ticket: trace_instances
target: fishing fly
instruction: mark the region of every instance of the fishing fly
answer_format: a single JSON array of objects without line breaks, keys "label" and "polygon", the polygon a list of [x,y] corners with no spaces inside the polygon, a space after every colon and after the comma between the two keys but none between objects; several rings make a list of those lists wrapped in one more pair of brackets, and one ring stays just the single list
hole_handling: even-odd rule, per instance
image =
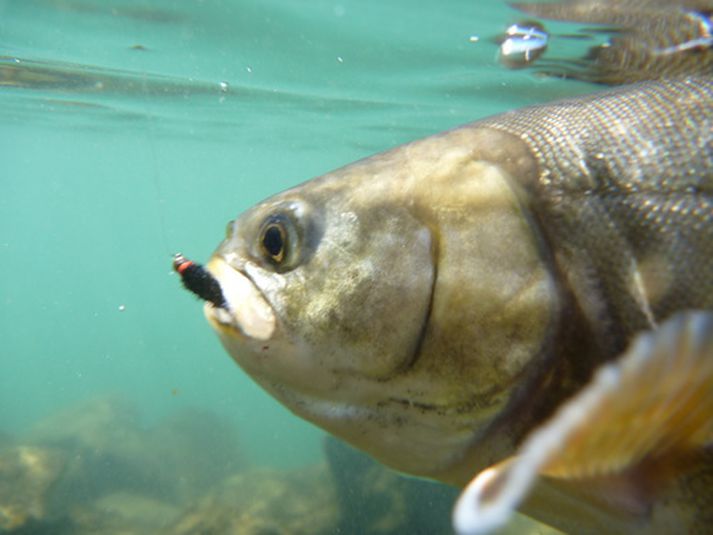
[{"label": "fishing fly", "polygon": [[174,270],[180,275],[183,286],[201,299],[210,302],[217,307],[222,308],[227,308],[227,303],[223,295],[221,287],[217,280],[200,264],[194,262],[186,258],[180,253],[174,254],[173,266]]}]

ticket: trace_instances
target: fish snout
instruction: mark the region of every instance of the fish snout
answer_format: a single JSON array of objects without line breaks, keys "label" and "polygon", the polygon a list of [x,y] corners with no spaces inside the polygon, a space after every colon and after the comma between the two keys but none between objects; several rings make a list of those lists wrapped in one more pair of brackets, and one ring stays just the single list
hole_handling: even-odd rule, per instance
[{"label": "fish snout", "polygon": [[214,256],[207,265],[207,269],[213,276],[220,286],[226,306],[218,307],[209,301],[205,303],[204,312],[210,324],[222,336],[233,337],[237,336],[262,341],[270,339],[275,331],[277,322],[275,314],[271,306],[251,279],[244,273],[230,265],[226,260],[219,256]]}]

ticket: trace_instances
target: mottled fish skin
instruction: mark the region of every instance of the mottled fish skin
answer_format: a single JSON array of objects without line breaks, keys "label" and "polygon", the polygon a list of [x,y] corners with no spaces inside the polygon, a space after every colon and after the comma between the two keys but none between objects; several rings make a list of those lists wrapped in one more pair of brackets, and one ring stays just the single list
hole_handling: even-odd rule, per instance
[{"label": "mottled fish skin", "polygon": [[603,25],[602,32],[612,34],[606,45],[592,47],[587,55],[580,59],[552,59],[536,64],[536,70],[547,75],[566,77],[607,84],[618,84],[686,75],[700,75],[709,76],[713,74],[713,2],[709,0],[684,0],[673,2],[665,0],[573,0],[556,2],[514,3],[513,7],[530,15],[547,19],[599,25]]}]

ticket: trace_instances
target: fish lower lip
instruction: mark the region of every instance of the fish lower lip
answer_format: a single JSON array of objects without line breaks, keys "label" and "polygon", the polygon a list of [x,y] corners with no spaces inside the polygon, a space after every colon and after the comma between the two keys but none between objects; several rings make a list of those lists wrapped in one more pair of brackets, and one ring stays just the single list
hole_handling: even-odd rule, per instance
[{"label": "fish lower lip", "polygon": [[227,306],[217,307],[208,302],[204,309],[207,317],[214,326],[234,328],[247,337],[262,340],[267,340],[272,336],[276,325],[276,319],[272,309],[259,290],[248,277],[228,264],[222,257],[214,257],[207,265],[207,269],[219,283]]},{"label": "fish lower lip", "polygon": [[206,313],[211,315],[217,322],[226,327],[237,328],[234,318],[229,308],[223,307],[216,307],[213,303],[207,302],[205,304]]}]

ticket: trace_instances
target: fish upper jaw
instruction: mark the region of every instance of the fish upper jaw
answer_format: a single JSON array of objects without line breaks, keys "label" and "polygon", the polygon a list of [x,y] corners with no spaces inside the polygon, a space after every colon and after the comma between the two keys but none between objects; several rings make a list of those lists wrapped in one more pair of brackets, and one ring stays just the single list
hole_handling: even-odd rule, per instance
[{"label": "fish upper jaw", "polygon": [[262,341],[270,339],[276,330],[277,321],[273,309],[257,287],[248,276],[233,267],[221,256],[214,256],[207,265],[207,269],[215,278],[219,282],[227,307],[217,307],[208,301],[204,306],[204,312],[209,323],[219,332],[227,331],[251,339]]}]

